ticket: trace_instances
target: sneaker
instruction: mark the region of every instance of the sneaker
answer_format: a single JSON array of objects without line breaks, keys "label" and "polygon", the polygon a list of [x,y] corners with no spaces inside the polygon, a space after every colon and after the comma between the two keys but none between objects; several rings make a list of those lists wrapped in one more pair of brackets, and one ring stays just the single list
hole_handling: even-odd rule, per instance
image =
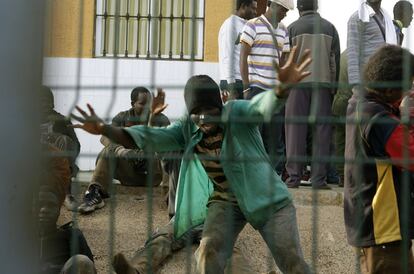
[{"label": "sneaker", "polygon": [[84,198],[84,202],[78,207],[78,211],[83,214],[87,214],[92,212],[96,210],[97,209],[103,208],[105,204],[102,197],[100,193],[100,189],[99,187],[95,185],[91,185],[86,192]]},{"label": "sneaker", "polygon": [[78,207],[78,203],[73,195],[69,194],[68,194],[65,196],[64,205],[68,211],[77,211]]}]

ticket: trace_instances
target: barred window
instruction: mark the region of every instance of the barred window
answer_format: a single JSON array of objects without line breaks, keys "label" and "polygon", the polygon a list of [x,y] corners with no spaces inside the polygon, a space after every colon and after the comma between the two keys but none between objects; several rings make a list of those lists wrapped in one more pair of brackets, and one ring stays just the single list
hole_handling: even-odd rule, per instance
[{"label": "barred window", "polygon": [[204,0],[96,0],[95,46],[95,57],[125,57],[149,59],[188,60],[203,60],[204,26]]}]

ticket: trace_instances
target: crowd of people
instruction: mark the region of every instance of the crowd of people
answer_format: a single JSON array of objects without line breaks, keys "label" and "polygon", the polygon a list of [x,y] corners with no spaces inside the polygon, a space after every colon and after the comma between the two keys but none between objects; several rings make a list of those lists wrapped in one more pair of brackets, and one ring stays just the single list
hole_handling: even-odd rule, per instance
[{"label": "crowd of people", "polygon": [[[43,273],[96,273],[92,253],[82,232],[71,223],[56,228],[60,205],[64,204],[68,209],[88,214],[104,206],[113,179],[117,179],[124,185],[155,187],[162,181],[169,186],[168,199],[169,223],[155,232],[133,258],[127,258],[120,252],[113,257],[113,268],[118,273],[135,274],[157,269],[168,256],[192,243],[197,244],[194,273],[224,273],[228,267],[235,273],[254,273],[234,243],[247,222],[259,232],[270,251],[279,269],[284,273],[313,273],[302,254],[294,204],[288,188],[298,188],[308,180],[314,191],[330,190],[332,182],[344,187],[344,216],[349,245],[355,247],[363,273],[414,273],[414,260],[410,243],[414,236],[414,166],[408,159],[414,156],[414,130],[404,117],[414,115],[414,107],[409,104],[414,76],[414,57],[408,50],[401,47],[404,37],[402,30],[410,25],[413,17],[413,7],[409,1],[401,0],[395,4],[392,17],[381,6],[381,0],[365,0],[349,18],[346,49],[341,53],[339,36],[335,26],[319,14],[317,0],[296,0],[300,17],[287,27],[282,22],[288,12],[296,7],[292,0],[269,0],[266,12],[257,17],[257,0],[236,0],[235,11],[221,26],[218,37],[220,80],[219,85],[207,75],[192,76],[183,87],[186,115],[172,124],[164,114],[166,93],[160,88],[155,95],[144,87],[134,88],[131,93],[131,108],[116,115],[109,125],[99,118],[91,105],[87,105],[88,111],[76,106],[78,113],[70,116],[79,123],[74,125],[54,110],[53,93],[45,86],[41,95],[42,109],[41,140],[45,165],[39,197],[39,219]],[[91,134],[102,135],[101,142],[104,146],[97,159],[92,179],[78,207],[69,187],[78,170],[75,161],[81,148],[73,128],[80,128]]]}]

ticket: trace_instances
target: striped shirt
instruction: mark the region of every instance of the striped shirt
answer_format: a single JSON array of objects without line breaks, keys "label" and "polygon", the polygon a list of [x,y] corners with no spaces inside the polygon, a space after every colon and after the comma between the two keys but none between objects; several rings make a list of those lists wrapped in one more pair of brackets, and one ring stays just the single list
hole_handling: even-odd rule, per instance
[{"label": "striped shirt", "polygon": [[[274,29],[273,27],[264,15],[247,21],[240,40],[251,47],[251,51],[248,57],[249,78],[250,86],[255,86],[264,89],[268,89],[273,87],[278,84],[277,74],[273,66],[273,62],[279,63],[279,60],[282,54],[290,51],[290,47],[288,31],[283,23],[279,23],[278,28]],[[277,42],[277,46],[274,45],[274,40],[271,33],[268,28],[267,25],[273,30],[273,34]]]},{"label": "striped shirt", "polygon": [[210,201],[224,201],[231,202],[237,205],[237,200],[233,193],[230,189],[230,186],[226,178],[221,164],[219,160],[219,156],[220,156],[223,138],[223,133],[221,130],[217,135],[211,136],[206,136],[195,146],[196,153],[201,156],[200,159],[205,169],[207,174],[212,181],[214,185],[214,191],[211,197],[210,196]]}]

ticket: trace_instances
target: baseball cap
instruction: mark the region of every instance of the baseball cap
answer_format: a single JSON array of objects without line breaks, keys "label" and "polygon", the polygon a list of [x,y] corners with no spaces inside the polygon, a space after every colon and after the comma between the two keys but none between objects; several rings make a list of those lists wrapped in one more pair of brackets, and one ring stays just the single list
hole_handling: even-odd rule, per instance
[{"label": "baseball cap", "polygon": [[286,8],[286,9],[293,10],[294,8],[294,4],[293,0],[271,0],[271,2],[278,4]]}]

